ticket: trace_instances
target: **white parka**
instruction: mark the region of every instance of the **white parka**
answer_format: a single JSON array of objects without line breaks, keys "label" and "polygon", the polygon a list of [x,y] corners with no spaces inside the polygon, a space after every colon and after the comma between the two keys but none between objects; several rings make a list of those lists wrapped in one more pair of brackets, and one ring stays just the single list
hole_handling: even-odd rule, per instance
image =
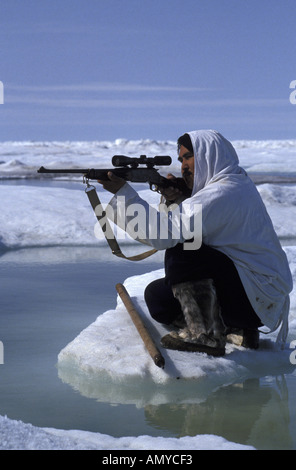
[{"label": "white parka", "polygon": [[[193,218],[197,205],[202,205],[202,242],[226,254],[235,264],[249,300],[261,321],[270,331],[274,331],[281,326],[277,341],[284,343],[288,332],[289,294],[292,289],[292,278],[286,255],[281,246],[263,202],[254,184],[243,169],[239,165],[237,154],[231,143],[215,130],[189,131],[194,152],[195,164],[194,184],[191,197],[183,202],[185,218]],[[145,207],[146,213],[156,212],[152,218],[155,224],[156,216],[158,225],[167,224],[164,214],[151,207],[126,183],[110,202],[115,214],[124,213],[131,204],[140,204]],[[186,240],[182,236],[178,239],[169,236],[164,239],[148,239],[146,226],[144,231],[139,230],[138,240],[159,249],[166,249]],[[175,218],[172,212],[172,221],[178,224],[181,217]],[[116,222],[126,229],[126,224]]]}]

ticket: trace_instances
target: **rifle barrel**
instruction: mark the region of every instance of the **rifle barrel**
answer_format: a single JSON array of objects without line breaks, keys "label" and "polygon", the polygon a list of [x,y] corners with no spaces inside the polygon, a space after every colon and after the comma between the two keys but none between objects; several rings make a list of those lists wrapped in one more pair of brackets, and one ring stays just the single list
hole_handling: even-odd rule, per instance
[{"label": "rifle barrel", "polygon": [[88,172],[90,170],[88,169],[48,169],[42,166],[38,169],[37,173],[69,173],[84,174]]}]

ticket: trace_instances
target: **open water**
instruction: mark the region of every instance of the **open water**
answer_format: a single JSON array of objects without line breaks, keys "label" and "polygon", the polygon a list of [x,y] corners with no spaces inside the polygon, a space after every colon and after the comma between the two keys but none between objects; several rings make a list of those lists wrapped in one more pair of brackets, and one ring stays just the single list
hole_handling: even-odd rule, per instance
[{"label": "open water", "polygon": [[[131,276],[148,272],[162,267],[162,260],[156,257],[140,263],[126,263],[113,257],[101,244],[95,248],[90,246],[93,242],[93,215],[76,189],[81,189],[81,183],[47,179],[37,180],[37,169],[40,165],[55,167],[109,168],[113,154],[135,155],[176,155],[176,142],[133,141],[117,140],[113,142],[8,142],[0,144],[0,190],[1,195],[0,252],[0,339],[5,358],[0,358],[0,415],[37,426],[95,431],[117,437],[142,435],[172,437],[202,434],[213,434],[224,437],[230,441],[253,446],[258,449],[296,449],[296,368],[287,362],[287,367],[276,375],[266,375],[266,370],[259,370],[256,377],[243,382],[234,376],[233,382],[206,393],[196,381],[188,382],[188,397],[196,396],[196,402],[186,402],[186,393],[181,402],[143,405],[114,404],[83,396],[58,377],[57,358],[60,351],[103,312],[116,306],[115,284]],[[261,191],[282,241],[285,245],[296,245],[295,206],[296,140],[286,141],[238,141],[234,143],[242,166],[260,182],[270,183],[281,182],[283,186],[270,184],[261,186]],[[164,173],[171,172],[178,175],[179,165],[176,161]],[[153,203],[154,193],[147,191],[141,195]],[[102,193],[105,202],[110,199]]]},{"label": "open water", "polygon": [[[123,281],[130,276],[151,271],[162,266],[162,257],[139,263],[128,263],[115,259],[106,248],[36,248],[15,250],[4,254],[0,259],[0,339],[4,346],[4,364],[0,365],[0,414],[38,426],[95,431],[117,437],[143,435],[173,437],[201,434],[214,434],[222,436],[231,441],[251,445],[259,449],[296,449],[296,407],[294,398],[296,391],[296,375],[292,367],[279,376],[264,376],[219,388],[198,403],[173,403],[158,405],[139,406],[104,403],[82,396],[68,385],[63,383],[58,376],[57,357],[61,349],[71,341],[101,313],[116,306],[115,284]],[[187,387],[198,387],[197,383]]]}]

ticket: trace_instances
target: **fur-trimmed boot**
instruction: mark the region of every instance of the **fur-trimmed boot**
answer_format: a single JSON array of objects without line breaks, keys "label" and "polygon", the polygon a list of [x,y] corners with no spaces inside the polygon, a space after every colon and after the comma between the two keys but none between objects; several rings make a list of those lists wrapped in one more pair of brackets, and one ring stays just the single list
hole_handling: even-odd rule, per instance
[{"label": "fur-trimmed boot", "polygon": [[162,346],[166,348],[187,351],[205,352],[210,355],[221,356],[225,354],[225,328],[220,313],[220,307],[217,298],[215,287],[212,279],[205,279],[203,280],[183,282],[172,286],[172,290],[175,297],[180,303],[186,323],[186,327],[178,331],[174,331],[163,337],[161,341]]},{"label": "fur-trimmed boot", "polygon": [[258,329],[239,329],[231,328],[227,330],[226,342],[239,346],[242,346],[249,349],[259,349],[259,333]]}]

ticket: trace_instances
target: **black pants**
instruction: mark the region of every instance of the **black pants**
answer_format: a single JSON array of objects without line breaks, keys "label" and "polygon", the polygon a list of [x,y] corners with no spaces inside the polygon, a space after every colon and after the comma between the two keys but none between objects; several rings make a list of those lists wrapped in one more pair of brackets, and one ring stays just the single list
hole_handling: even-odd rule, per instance
[{"label": "black pants", "polygon": [[171,324],[182,312],[179,301],[175,299],[172,293],[171,285],[190,280],[213,279],[215,284],[218,299],[221,309],[221,313],[224,323],[227,327],[238,328],[247,328],[254,329],[263,325],[253,309],[246,294],[234,263],[224,254],[208,246],[204,245],[198,250],[184,252],[181,245],[167,251],[165,265],[166,277],[154,281],[147,286],[145,292],[145,300],[152,318],[158,322],[165,324]]}]

